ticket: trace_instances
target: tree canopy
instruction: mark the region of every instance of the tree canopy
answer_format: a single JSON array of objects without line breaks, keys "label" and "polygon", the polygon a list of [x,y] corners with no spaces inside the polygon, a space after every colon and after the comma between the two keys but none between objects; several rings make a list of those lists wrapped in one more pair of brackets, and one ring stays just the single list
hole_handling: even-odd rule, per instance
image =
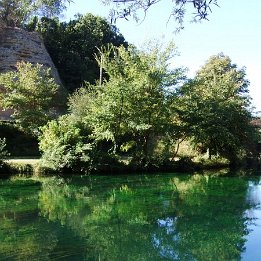
[{"label": "tree canopy", "polygon": [[[130,152],[137,161],[147,165],[151,160],[155,159],[155,151],[161,141],[167,140],[175,125],[172,119],[172,111],[171,103],[175,96],[175,87],[182,78],[184,72],[180,69],[169,69],[169,62],[176,52],[175,46],[172,44],[164,48],[158,44],[151,43],[146,51],[142,50],[138,50],[134,47],[130,46],[127,50],[123,47],[114,47],[101,53],[102,60],[100,60],[100,64],[109,76],[109,80],[104,82],[94,95],[92,99],[88,98],[87,112],[82,119],[91,128],[93,137],[97,140],[107,140],[112,142],[112,151],[118,153],[121,151]],[[71,112],[76,115],[79,113],[78,108],[73,107],[78,104],[79,96],[75,95],[71,98],[70,105]]]},{"label": "tree canopy", "polygon": [[[109,75],[108,80],[104,79],[101,86],[99,82],[94,86],[90,86],[86,89],[82,89],[74,93],[70,99],[69,104],[69,109],[70,113],[69,118],[63,120],[67,120],[67,126],[71,125],[73,130],[75,125],[85,130],[85,141],[86,145],[91,143],[96,155],[96,160],[101,161],[97,155],[114,156],[126,154],[132,157],[133,162],[143,167],[155,161],[160,162],[168,157],[168,145],[175,137],[174,132],[175,126],[171,104],[175,96],[175,87],[183,75],[183,71],[180,69],[173,70],[169,68],[169,61],[175,53],[175,49],[173,45],[168,46],[164,51],[159,45],[151,46],[148,52],[141,51],[131,46],[127,49],[123,47],[112,47],[101,50],[102,61],[97,57],[107,74]],[[52,131],[50,125],[46,128],[44,128],[40,143],[45,158],[53,148],[53,144],[48,144],[45,142]],[[42,146],[43,141],[47,146]],[[165,155],[162,160],[160,155]],[[163,144],[163,142],[166,146],[166,152]],[[67,146],[71,146],[71,141]],[[64,123],[58,123],[58,126]]]},{"label": "tree canopy", "polygon": [[66,8],[66,4],[72,2],[71,0],[0,0],[0,22],[8,26],[14,26],[19,27],[23,25],[27,20],[33,16],[54,16],[58,15]]},{"label": "tree canopy", "polygon": [[4,88],[0,93],[1,106],[5,109],[12,109],[13,111],[12,117],[15,119],[17,125],[26,131],[32,134],[36,134],[39,127],[47,123],[48,120],[56,117],[56,111],[54,108],[54,99],[58,89],[58,86],[51,76],[50,69],[43,68],[43,65],[33,65],[29,63],[21,62],[17,64],[17,72],[8,72],[0,75],[0,83]]},{"label": "tree canopy", "polygon": [[[54,162],[54,158],[63,160],[69,158],[79,166],[87,159],[89,168],[92,162],[99,165],[106,164],[104,157],[117,159],[126,156],[130,159],[130,165],[143,168],[168,165],[175,158],[177,144],[184,139],[193,144],[199,153],[208,153],[210,158],[214,154],[227,159],[232,163],[243,157],[254,155],[255,130],[250,124],[251,119],[250,100],[248,93],[248,83],[244,68],[239,69],[228,56],[221,54],[211,57],[199,71],[194,79],[184,81],[184,72],[182,68],[170,69],[169,64],[170,60],[176,52],[173,43],[166,47],[156,43],[147,45],[147,49],[139,50],[133,46],[126,48],[112,46],[100,49],[96,58],[103,70],[103,79],[95,85],[88,85],[74,93],[69,100],[69,114],[53,124],[49,123],[43,130],[40,143],[43,155],[47,162]],[[53,142],[48,142],[51,136],[58,140],[54,143],[63,144],[54,149]],[[61,156],[52,157],[53,153],[57,153]],[[52,165],[54,169],[59,167],[61,165]],[[69,161],[67,167],[73,166]],[[69,139],[63,137],[74,137]],[[65,147],[65,151],[60,150]]]},{"label": "tree canopy", "polygon": [[108,23],[104,18],[90,14],[80,15],[75,19],[68,22],[61,22],[57,19],[43,18],[33,24],[29,24],[28,28],[36,30],[42,34],[45,45],[53,61],[66,88],[71,92],[83,85],[85,81],[94,84],[99,78],[100,70],[94,56],[95,53],[99,53],[97,48],[101,48],[103,45],[112,44],[118,46],[122,45],[127,46],[127,43],[116,27]]},{"label": "tree canopy", "polygon": [[246,78],[245,68],[238,69],[237,65],[233,64],[230,58],[222,54],[211,57],[201,69],[197,73],[196,77],[192,81],[185,85],[180,90],[179,107],[178,109],[181,119],[186,125],[188,134],[203,152],[209,150],[210,157],[217,154],[234,161],[238,158],[242,150],[248,151],[252,139],[253,129],[250,125],[251,113],[249,108],[250,102],[248,91],[249,82]]}]

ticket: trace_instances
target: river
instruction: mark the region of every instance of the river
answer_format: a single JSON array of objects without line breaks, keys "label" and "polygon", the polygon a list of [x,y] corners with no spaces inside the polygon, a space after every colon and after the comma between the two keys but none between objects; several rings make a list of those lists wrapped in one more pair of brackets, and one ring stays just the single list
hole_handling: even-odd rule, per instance
[{"label": "river", "polygon": [[227,260],[261,260],[261,172],[250,176],[243,172],[236,175],[225,175],[226,173],[218,172],[214,173],[189,175],[172,174],[97,176],[75,176],[64,178],[50,177],[33,179],[23,178],[14,178],[6,180],[0,180],[0,260],[42,260],[66,260],[70,261],[95,260],[117,260],[121,261],[130,260]]}]

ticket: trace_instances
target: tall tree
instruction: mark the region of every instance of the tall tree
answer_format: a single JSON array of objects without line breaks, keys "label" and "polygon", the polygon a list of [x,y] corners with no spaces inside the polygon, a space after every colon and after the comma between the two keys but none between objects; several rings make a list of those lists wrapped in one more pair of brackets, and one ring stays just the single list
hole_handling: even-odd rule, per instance
[{"label": "tall tree", "polygon": [[65,22],[61,23],[56,19],[43,18],[36,24],[36,30],[42,34],[48,51],[50,54],[55,65],[59,72],[61,78],[65,85],[71,92],[81,86],[86,81],[94,84],[99,78],[100,70],[94,56],[95,53],[98,53],[98,48],[102,46],[110,43],[116,46],[122,45],[127,46],[124,37],[121,35],[116,27],[110,24],[103,18],[89,14],[83,15],[79,15],[76,19],[69,22]]},{"label": "tall tree", "polygon": [[46,69],[41,65],[38,64],[35,66],[29,63],[22,62],[17,64],[17,72],[8,72],[0,75],[0,82],[4,89],[0,92],[1,106],[6,109],[12,109],[13,113],[12,117],[14,118],[18,126],[19,126],[26,131],[33,134],[37,134],[38,128],[39,127],[47,123],[48,120],[56,117],[56,110],[54,109],[55,105],[54,99],[58,89],[58,86],[51,76],[50,69]]},{"label": "tall tree", "polygon": [[23,25],[29,18],[35,15],[40,16],[53,16],[58,15],[66,8],[66,4],[71,2],[71,0],[0,0],[0,21],[8,26],[15,26],[19,27]]},{"label": "tall tree", "polygon": [[158,144],[172,135],[175,129],[175,123],[173,120],[172,108],[171,104],[175,98],[175,87],[183,75],[182,70],[178,69],[171,70],[168,63],[175,53],[175,48],[171,43],[164,51],[160,45],[152,45],[146,50],[141,51],[131,46],[127,50],[123,47],[109,49],[101,51],[100,64],[109,76],[109,80],[105,81],[100,87],[96,87],[92,93],[88,92],[82,96],[82,93],[77,93],[70,99],[70,109],[72,114],[78,116],[79,120],[84,122],[91,128],[92,136],[97,141],[110,141],[114,152],[127,151],[141,164],[146,164],[155,158],[155,151],[159,149]]},{"label": "tall tree", "polygon": [[[47,165],[49,164],[54,169],[60,169],[61,166],[68,167],[84,165],[90,167],[104,166],[106,162],[118,164],[114,159],[122,155],[128,155],[136,166],[145,167],[152,164],[161,164],[170,158],[169,145],[175,138],[176,124],[173,114],[173,108],[172,104],[176,96],[175,88],[183,76],[183,70],[169,68],[169,61],[176,53],[173,43],[164,48],[158,43],[149,45],[147,50],[139,50],[131,45],[127,48],[111,46],[107,48],[100,49],[100,53],[96,57],[108,77],[104,77],[102,82],[98,82],[94,85],[90,85],[75,92],[69,100],[69,116],[61,118],[57,123],[50,122],[46,127],[42,128],[43,133],[40,138],[40,147]],[[54,147],[52,140],[56,140],[55,144],[60,144]]]},{"label": "tall tree", "polygon": [[249,147],[253,139],[253,129],[250,124],[251,114],[249,107],[250,103],[250,99],[248,92],[249,81],[246,78],[245,68],[238,69],[237,65],[233,64],[230,57],[220,54],[210,58],[202,68],[197,73],[195,79],[183,86],[180,90],[179,106],[178,110],[180,118],[183,122],[187,129],[187,135],[192,137],[195,143],[202,152],[209,151],[209,156],[218,154],[227,158],[233,162],[240,156],[240,153],[249,151]]}]

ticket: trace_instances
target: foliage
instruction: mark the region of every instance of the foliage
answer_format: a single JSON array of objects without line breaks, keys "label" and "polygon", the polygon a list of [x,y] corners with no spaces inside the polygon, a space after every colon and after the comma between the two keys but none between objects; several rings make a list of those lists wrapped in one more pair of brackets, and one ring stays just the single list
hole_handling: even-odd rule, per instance
[{"label": "foliage", "polygon": [[77,171],[88,171],[91,167],[91,162],[90,154],[92,149],[92,145],[86,140],[87,135],[83,133],[82,127],[80,128],[70,120],[70,117],[64,116],[57,121],[51,121],[45,126],[41,128],[42,134],[39,139],[40,139],[39,148],[43,152],[42,161],[43,166],[47,167],[53,170],[58,171],[65,170],[65,169]]},{"label": "foliage", "polygon": [[[184,20],[186,12],[190,6],[193,11],[193,20],[195,21],[204,20],[208,20],[208,15],[212,12],[211,7],[214,6],[218,6],[218,0],[208,0],[204,1],[200,0],[177,0],[172,2],[172,7],[170,7],[170,13],[165,15],[169,16],[169,20],[172,16],[179,25],[179,29],[183,29]],[[154,0],[150,1],[144,0],[100,0],[105,5],[109,5],[111,4],[115,6],[111,10],[110,16],[112,21],[114,21],[119,18],[124,18],[127,20],[131,15],[137,22],[140,18],[139,12],[142,11],[144,12],[144,18],[148,10],[153,6],[163,0]]]},{"label": "foliage", "polygon": [[23,25],[29,18],[35,15],[42,16],[53,16],[58,15],[66,8],[66,4],[72,2],[71,0],[0,0],[0,21],[4,23],[5,25],[10,26],[14,26],[19,27]]},{"label": "foliage", "polygon": [[[218,155],[234,163],[243,157],[255,157],[255,130],[250,126],[251,114],[249,109],[250,99],[247,93],[249,83],[245,78],[245,69],[239,69],[231,62],[230,58],[222,54],[211,57],[204,67],[198,72],[195,78],[182,85],[184,78],[182,68],[171,70],[168,63],[176,53],[173,43],[163,49],[160,44],[150,43],[143,50],[139,50],[132,46],[127,49],[122,46],[118,47],[110,46],[99,49],[96,59],[103,72],[103,78],[95,85],[89,85],[75,92],[69,99],[69,118],[71,122],[66,125],[69,129],[75,126],[84,133],[84,143],[91,145],[91,154],[88,154],[94,166],[110,164],[115,164],[115,159],[127,157],[132,167],[151,168],[168,165],[170,159],[175,159],[180,143],[186,139],[193,142],[200,153],[209,153],[209,158],[213,155]],[[51,156],[54,149],[52,141],[49,146],[50,150],[47,154]],[[64,155],[68,154],[59,146],[59,154]],[[65,167],[67,161],[61,155],[60,160],[65,160]],[[76,149],[69,146],[71,153]],[[58,121],[57,129],[63,123]],[[43,147],[42,152],[46,153],[47,149]],[[194,166],[190,159],[190,164],[181,164]],[[70,159],[78,161],[76,157]]]},{"label": "foliage", "polygon": [[35,66],[29,63],[21,62],[17,64],[17,72],[8,72],[0,75],[0,81],[4,88],[0,95],[1,105],[4,109],[12,109],[13,111],[12,117],[15,119],[17,125],[26,131],[33,134],[37,134],[38,128],[39,127],[47,123],[49,119],[56,117],[56,112],[54,108],[54,98],[59,86],[55,82],[50,73],[50,69],[45,69],[42,65],[36,64]]},{"label": "foliage", "polygon": [[229,57],[220,54],[210,58],[207,62],[198,72],[194,80],[191,81],[180,89],[178,113],[186,131],[188,136],[192,136],[195,144],[200,151],[205,152],[209,149],[209,156],[218,154],[225,157],[234,162],[240,155],[241,151],[251,151],[253,139],[254,131],[250,124],[251,117],[251,113],[249,109],[250,99],[247,94],[249,82],[245,78],[245,72],[244,68],[238,69],[236,65],[232,63]]},{"label": "foliage", "polygon": [[155,157],[154,153],[157,146],[160,141],[167,143],[170,135],[174,133],[175,125],[173,121],[172,108],[171,104],[175,98],[175,86],[182,77],[183,73],[182,69],[170,70],[168,62],[175,54],[175,47],[171,44],[162,52],[162,46],[151,44],[147,51],[140,51],[133,47],[129,47],[127,50],[122,46],[101,50],[102,62],[98,56],[97,60],[101,62],[101,66],[109,76],[109,80],[104,80],[102,85],[89,88],[88,91],[81,91],[74,94],[69,101],[69,107],[71,112],[79,121],[83,121],[91,130],[91,137],[96,141],[102,142],[107,144],[107,150],[116,153],[126,153],[133,156],[133,159],[143,166],[148,164]]},{"label": "foliage", "polygon": [[71,92],[80,87],[86,81],[94,84],[99,78],[100,71],[96,61],[95,62],[94,54],[98,52],[98,48],[109,43],[118,46],[122,44],[126,46],[127,44],[123,36],[119,33],[117,28],[109,23],[103,18],[89,14],[83,15],[78,15],[76,19],[68,22],[61,22],[57,19],[42,18],[41,20],[37,20],[26,26],[31,30],[35,29],[42,34],[45,45],[54,63],[64,84]]}]

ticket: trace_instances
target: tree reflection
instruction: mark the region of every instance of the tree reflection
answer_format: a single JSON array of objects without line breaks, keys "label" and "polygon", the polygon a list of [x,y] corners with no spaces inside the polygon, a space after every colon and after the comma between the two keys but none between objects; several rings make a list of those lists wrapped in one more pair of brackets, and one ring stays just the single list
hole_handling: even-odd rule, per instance
[{"label": "tree reflection", "polygon": [[[61,229],[58,224],[39,217],[38,200],[38,195],[41,188],[41,183],[30,180],[16,180],[12,181],[0,181],[0,260],[17,260],[21,261],[36,260],[45,261],[63,257],[63,260],[83,260],[83,255],[86,253],[81,250],[86,250],[86,247],[83,248],[77,237],[71,235],[71,232],[66,229]],[[65,238],[66,243],[62,242]],[[73,247],[75,248],[70,247],[70,242]],[[64,247],[65,244],[67,248]]]},{"label": "tree reflection", "polygon": [[52,221],[58,221],[75,233],[84,241],[88,250],[84,260],[216,260],[217,256],[221,260],[239,260],[244,247],[248,219],[244,213],[252,206],[246,199],[248,184],[243,178],[226,178],[194,175],[177,177],[170,176],[144,177],[137,179],[131,177],[111,186],[103,186],[101,178],[96,181],[90,182],[86,186],[58,179],[49,179],[44,182],[42,190],[39,195],[39,205],[42,215]]},{"label": "tree reflection", "polygon": [[[56,238],[52,233],[45,234],[43,230],[43,224],[35,222],[38,218],[37,196],[40,186],[38,182],[17,180],[18,181],[1,181],[0,200],[0,260],[48,260],[48,253],[55,246]],[[44,234],[44,244],[42,243]]]},{"label": "tree reflection", "polygon": [[175,216],[158,219],[158,228],[155,232],[153,238],[155,247],[160,251],[161,255],[169,259],[176,260],[217,260],[240,260],[241,253],[244,249],[245,237],[247,233],[247,219],[244,212],[251,207],[246,200],[246,194],[248,185],[245,180],[238,178],[216,178],[200,176],[192,176],[189,180],[181,181],[177,179],[171,181],[175,183],[179,200],[175,200],[174,207],[176,211],[177,215]]}]

